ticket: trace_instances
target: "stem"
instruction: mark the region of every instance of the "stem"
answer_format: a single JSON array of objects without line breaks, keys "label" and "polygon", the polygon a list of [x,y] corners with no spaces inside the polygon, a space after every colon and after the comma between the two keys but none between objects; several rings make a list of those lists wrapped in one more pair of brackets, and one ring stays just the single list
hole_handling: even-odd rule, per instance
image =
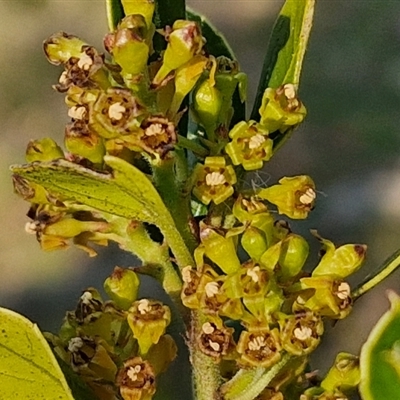
[{"label": "stem", "polygon": [[291,358],[290,354],[285,354],[279,362],[269,369],[261,368],[245,369],[241,369],[231,380],[224,384],[221,388],[224,400],[253,400],[259,395],[285,366]]},{"label": "stem", "polygon": [[364,282],[360,283],[356,289],[352,292],[352,296],[355,301],[357,299],[381,282],[391,274],[396,271],[397,268],[400,267],[400,248],[388,258],[384,262],[378,269],[378,270],[369,275],[365,278]]},{"label": "stem", "polygon": [[[176,227],[188,250],[192,253],[198,244],[190,228],[192,217],[190,206],[190,197],[183,189],[185,184],[183,180],[187,176],[178,170],[179,162],[178,158],[183,156],[176,152],[173,158],[163,160],[157,163],[152,163],[153,177],[154,183],[167,208],[171,214]],[[192,261],[183,265],[179,262],[179,266],[182,268],[188,265],[192,265]],[[175,256],[178,257],[174,250],[173,251]],[[161,225],[159,229],[163,230]],[[178,178],[178,175],[183,175]]]},{"label": "stem", "polygon": [[202,326],[205,321],[204,315],[199,311],[193,311],[192,314],[190,341],[189,347],[191,354],[191,361],[193,369],[192,375],[193,381],[193,390],[196,395],[196,400],[208,400],[215,399],[222,381],[218,364],[215,363],[212,358],[203,353],[199,348],[197,340],[200,334]]}]

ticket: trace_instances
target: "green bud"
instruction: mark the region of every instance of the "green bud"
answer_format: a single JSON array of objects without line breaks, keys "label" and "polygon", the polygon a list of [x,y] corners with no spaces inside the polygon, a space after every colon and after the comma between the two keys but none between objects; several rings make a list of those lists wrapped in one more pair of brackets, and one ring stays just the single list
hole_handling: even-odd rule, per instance
[{"label": "green bud", "polygon": [[82,47],[86,45],[82,40],[75,36],[66,34],[65,32],[59,32],[49,37],[43,44],[45,54],[49,62],[55,65],[65,64],[71,57],[77,57],[79,58],[82,52]]},{"label": "green bud", "polygon": [[222,106],[222,93],[216,88],[214,79],[206,79],[196,89],[193,94],[193,110],[197,120],[205,129],[209,140],[214,140],[216,130],[219,123],[219,118]]},{"label": "green bud", "polygon": [[337,389],[341,391],[346,392],[357,387],[360,382],[359,358],[349,353],[344,352],[340,352],[336,357],[333,365],[330,369],[321,383],[322,388],[329,392],[333,392]]},{"label": "green bud", "polygon": [[109,228],[109,223],[102,221],[80,221],[73,218],[64,218],[52,224],[46,225],[42,230],[43,233],[50,236],[59,236],[65,238],[71,238],[77,236],[83,232],[107,231]]},{"label": "green bud", "polygon": [[130,16],[133,14],[137,14],[143,17],[145,21],[148,29],[152,23],[152,20],[155,8],[155,4],[154,0],[122,0],[122,3],[125,15]]},{"label": "green bud", "polygon": [[220,204],[227,199],[233,194],[234,190],[233,186],[236,182],[236,175],[232,166],[226,164],[225,157],[206,157],[204,164],[197,164],[193,172],[194,181],[193,194],[202,202],[207,205],[212,201],[216,204]]},{"label": "green bud", "polygon": [[201,245],[204,249],[205,255],[227,274],[233,273],[239,269],[241,264],[236,253],[236,247],[232,236],[228,238],[221,235],[211,228],[202,223],[200,226],[200,235]]},{"label": "green bud", "polygon": [[199,26],[195,21],[181,20],[176,20],[172,27],[172,31],[167,33],[168,44],[163,56],[163,63],[153,80],[153,84],[157,86],[160,85],[170,72],[182,66],[193,58],[195,55],[200,53],[203,45],[203,39],[201,35],[201,31]]},{"label": "green bud", "polygon": [[29,141],[26,152],[26,162],[42,161],[44,162],[48,161],[52,161],[60,158],[64,158],[64,153],[54,140],[50,138],[44,138],[39,140],[33,140]]},{"label": "green bud", "polygon": [[113,272],[105,281],[103,286],[106,292],[109,296],[115,303],[119,307],[124,310],[128,310],[137,297],[140,281],[136,273],[129,269],[124,269],[119,267],[115,267]]},{"label": "green bud", "polygon": [[281,255],[281,252],[282,242],[279,242],[271,246],[261,255],[260,260],[260,264],[270,272],[274,272],[275,269],[277,265]]},{"label": "green bud", "polygon": [[262,231],[257,228],[251,226],[246,228],[241,238],[241,244],[243,248],[253,260],[259,261],[262,254],[267,250],[268,246],[265,236]]},{"label": "green bud", "polygon": [[153,368],[147,360],[144,360],[140,357],[134,357],[125,361],[122,368],[118,372],[116,379],[116,384],[119,388],[123,400],[152,400],[153,396],[156,391],[155,383],[156,379]]},{"label": "green bud", "polygon": [[314,233],[323,246],[323,250],[324,254],[319,263],[312,273],[312,277],[326,276],[326,275],[341,279],[345,278],[358,270],[362,264],[365,258],[367,247],[366,245],[354,244],[347,244],[336,248],[334,244],[330,241],[322,238],[315,232]]},{"label": "green bud", "polygon": [[120,22],[116,31],[107,35],[105,39],[105,44],[107,49],[113,56],[115,61],[122,69],[122,74],[124,75],[128,74],[135,75],[141,74],[144,70],[147,64],[150,49],[148,44],[146,41],[148,31],[144,17],[142,15],[137,14],[133,15],[129,15]]},{"label": "green bud", "polygon": [[247,331],[246,330],[242,331],[236,348],[237,351],[240,355],[240,363],[247,366],[252,367],[270,368],[281,359],[281,347],[278,330],[275,328],[271,330],[267,329],[263,330]]},{"label": "green bud", "polygon": [[229,134],[232,141],[226,145],[225,150],[230,157],[234,165],[243,165],[244,170],[253,170],[262,168],[264,161],[267,161],[271,158],[272,154],[273,141],[268,138],[268,131],[264,129],[254,121],[244,122],[246,121],[241,121],[233,127]]},{"label": "green bud", "polygon": [[260,190],[258,196],[276,205],[280,214],[284,214],[293,219],[305,219],[308,215],[309,211],[313,210],[316,195],[314,183],[310,177],[305,175],[290,177],[285,177],[279,180],[279,184]]},{"label": "green bud", "polygon": [[101,165],[106,151],[103,139],[99,136],[91,131],[89,129],[86,123],[80,120],[76,120],[66,126],[64,142],[65,146],[70,153],[86,159],[90,161],[94,164]]},{"label": "green bud", "polygon": [[261,106],[259,112],[261,117],[260,122],[269,132],[274,132],[278,130],[283,133],[289,128],[297,126],[302,122],[306,115],[306,110],[304,106],[297,97],[295,85],[290,84],[286,84],[276,89],[267,88],[264,93]]},{"label": "green bud", "polygon": [[55,204],[62,205],[62,203],[49,194],[41,185],[30,182],[18,175],[14,174],[12,177],[13,184],[15,193],[33,204],[37,204],[41,205],[48,204]]},{"label": "green bud", "polygon": [[141,354],[145,355],[149,350],[152,345],[157,343],[162,335],[164,335],[166,328],[169,325],[171,317],[170,309],[160,302],[154,300],[142,299],[135,302],[129,310],[127,319],[134,336],[138,342]]},{"label": "green bud", "polygon": [[280,269],[278,274],[280,280],[285,281],[294,277],[298,275],[301,271],[305,263],[309,253],[309,246],[306,240],[302,237],[298,235],[294,234],[289,234],[283,241],[280,255],[279,259],[279,263]]}]

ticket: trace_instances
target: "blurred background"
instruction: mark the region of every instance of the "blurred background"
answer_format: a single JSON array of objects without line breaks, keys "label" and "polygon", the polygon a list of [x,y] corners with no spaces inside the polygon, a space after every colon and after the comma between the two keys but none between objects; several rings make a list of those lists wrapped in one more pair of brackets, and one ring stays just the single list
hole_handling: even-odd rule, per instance
[{"label": "blurred background", "polygon": [[[320,234],[338,244],[351,243],[367,243],[368,255],[365,265],[352,280],[353,285],[400,247],[400,2],[376,0],[319,0],[316,9],[315,22],[303,70],[300,95],[309,112],[306,121],[287,144],[255,179],[257,185],[261,182],[274,183],[283,175],[308,174],[315,180],[319,194],[316,208],[309,219],[295,225],[295,229],[316,245],[313,249],[316,257],[318,246],[308,229],[317,229]],[[100,287],[115,265],[126,267],[135,265],[134,257],[123,253],[115,246],[99,250],[99,255],[92,260],[74,247],[63,252],[43,253],[34,237],[24,232],[28,204],[13,194],[8,166],[13,163],[23,163],[26,143],[31,139],[50,136],[61,142],[67,117],[63,96],[52,90],[51,85],[57,82],[61,70],[47,63],[42,51],[42,41],[59,30],[74,34],[101,49],[107,28],[104,1],[61,0],[35,1],[12,0],[0,2],[0,105],[1,135],[0,158],[0,219],[3,225],[0,230],[0,306],[16,310],[39,324],[42,330],[57,331],[66,310],[73,309],[82,290],[89,286]],[[235,52],[243,70],[250,76],[249,99],[253,100],[272,23],[284,1],[273,0],[187,0],[188,5],[207,16],[225,35]],[[400,271],[357,302],[352,315],[331,328],[314,360],[314,367],[324,369],[331,361],[339,349],[357,353],[372,326],[388,307],[385,291],[390,287],[400,292]],[[145,293],[156,297],[153,287]]]}]

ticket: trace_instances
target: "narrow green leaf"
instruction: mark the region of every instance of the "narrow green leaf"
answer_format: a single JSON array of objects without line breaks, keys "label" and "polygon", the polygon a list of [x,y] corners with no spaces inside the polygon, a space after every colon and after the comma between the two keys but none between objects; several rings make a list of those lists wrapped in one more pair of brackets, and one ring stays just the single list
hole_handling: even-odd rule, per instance
[{"label": "narrow green leaf", "polygon": [[390,310],[385,313],[373,328],[367,340],[361,349],[360,360],[361,384],[360,382],[359,390],[363,400],[379,400],[398,399],[400,391],[400,297],[393,292],[389,292]]},{"label": "narrow green leaf", "polygon": [[286,0],[284,5],[273,28],[264,62],[259,84],[253,109],[251,115],[251,119],[258,120],[258,109],[260,108],[264,91],[267,87],[276,88],[285,83],[292,83],[298,87],[303,60],[309,37],[313,18],[315,0]]},{"label": "narrow green leaf", "polygon": [[179,263],[181,267],[191,264],[192,258],[176,228],[173,220],[157,191],[145,174],[135,167],[120,158],[109,156],[105,156],[103,161],[113,169],[112,173],[97,172],[62,159],[49,162],[36,162],[29,164],[12,166],[11,170],[16,174],[30,181],[41,185],[53,194],[60,196],[111,214],[157,225],[161,230]]},{"label": "narrow green leaf", "polygon": [[36,400],[43,399],[74,400],[63,374],[48,344],[37,326],[24,317],[10,310],[0,308],[0,399],[29,399]]},{"label": "narrow green leaf", "polygon": [[110,31],[113,32],[116,28],[118,24],[124,17],[125,16],[122,5],[121,0],[106,0],[106,9],[108,25]]}]

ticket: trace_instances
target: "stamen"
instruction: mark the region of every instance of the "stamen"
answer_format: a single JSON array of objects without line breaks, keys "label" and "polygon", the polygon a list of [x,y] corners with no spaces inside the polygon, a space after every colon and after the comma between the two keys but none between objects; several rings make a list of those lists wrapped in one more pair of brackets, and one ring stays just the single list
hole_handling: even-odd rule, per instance
[{"label": "stamen", "polygon": [[69,352],[74,353],[78,351],[82,348],[84,343],[83,342],[82,338],[78,337],[73,337],[75,338],[71,338],[68,344],[68,351],[71,351]]},{"label": "stamen", "polygon": [[246,274],[251,277],[254,282],[258,282],[259,280],[260,268],[261,267],[258,266],[248,269]]},{"label": "stamen", "polygon": [[336,295],[339,299],[344,300],[348,298],[351,292],[350,287],[346,282],[342,282],[338,287],[336,294]]},{"label": "stamen", "polygon": [[35,222],[27,222],[25,225],[25,232],[29,234],[36,234],[37,230],[37,224],[36,226]]},{"label": "stamen", "polygon": [[91,57],[85,53],[82,53],[77,64],[80,69],[86,70],[86,71],[90,69],[90,68],[93,64],[93,61]]},{"label": "stamen", "polygon": [[300,327],[295,328],[293,332],[295,337],[299,340],[302,341],[304,341],[312,337],[312,329],[309,327],[304,326],[300,326]]},{"label": "stamen", "polygon": [[217,282],[210,282],[205,285],[205,290],[207,297],[212,297],[216,295],[219,291],[219,286]]},{"label": "stamen", "polygon": [[162,124],[156,123],[154,123],[144,130],[146,131],[144,132],[146,136],[153,136],[158,135],[163,133],[163,128]]},{"label": "stamen", "polygon": [[191,274],[192,267],[191,266],[187,266],[182,269],[182,278],[185,283],[190,283],[192,281]]},{"label": "stamen", "polygon": [[206,184],[209,186],[214,186],[221,185],[227,182],[224,176],[224,175],[219,172],[211,172],[213,173],[208,173],[206,176]]},{"label": "stamen", "polygon": [[139,365],[135,365],[137,366],[131,367],[126,371],[127,375],[133,382],[137,381],[138,374],[139,374],[141,370],[141,366]]},{"label": "stamen", "polygon": [[119,102],[118,102],[111,105],[108,110],[108,114],[110,119],[119,120],[121,120],[123,116],[123,114],[126,110],[126,108]]},{"label": "stamen", "polygon": [[88,305],[91,301],[93,298],[92,294],[88,291],[85,291],[80,298],[83,304]]},{"label": "stamen", "polygon": [[215,329],[210,322],[207,322],[202,325],[202,331],[207,335],[208,335],[212,334],[215,330]]},{"label": "stamen", "polygon": [[255,149],[261,146],[265,141],[265,137],[259,133],[254,136],[251,137],[249,141],[249,149]]},{"label": "stamen", "polygon": [[216,342],[212,342],[214,341],[209,340],[209,344],[212,349],[217,352],[220,351],[221,345]]},{"label": "stamen", "polygon": [[251,351],[257,351],[266,346],[266,342],[264,337],[262,336],[257,336],[249,342],[248,347]]},{"label": "stamen", "polygon": [[141,299],[143,300],[140,300],[137,309],[138,307],[138,310],[142,315],[150,312],[151,310],[151,308],[149,300],[145,299]]},{"label": "stamen", "polygon": [[86,113],[86,108],[82,106],[72,106],[68,111],[68,116],[71,118],[79,120],[82,120]]},{"label": "stamen", "polygon": [[303,204],[305,205],[309,205],[314,201],[316,197],[316,193],[315,192],[312,188],[308,188],[305,193],[304,193],[299,197],[299,201]]}]

